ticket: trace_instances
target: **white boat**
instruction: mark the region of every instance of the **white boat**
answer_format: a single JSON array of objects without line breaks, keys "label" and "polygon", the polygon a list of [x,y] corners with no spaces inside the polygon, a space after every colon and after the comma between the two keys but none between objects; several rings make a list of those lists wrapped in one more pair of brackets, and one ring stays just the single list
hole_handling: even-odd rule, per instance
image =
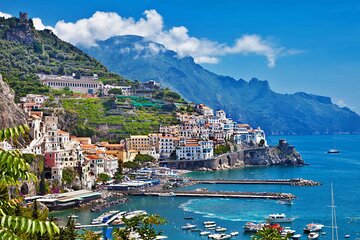
[{"label": "white boat", "polygon": [[125,216],[126,219],[131,219],[138,216],[142,215],[146,215],[147,213],[146,211],[142,210],[135,210],[137,211],[128,212]]},{"label": "white boat", "polygon": [[259,223],[247,222],[245,226],[243,227],[244,231],[244,232],[253,233],[258,231],[262,229],[265,224],[261,223]]},{"label": "white boat", "polygon": [[341,153],[340,152],[340,150],[334,149],[330,149],[329,148],[328,153],[333,154]]},{"label": "white boat", "polygon": [[210,229],[209,228],[217,227],[216,226],[215,222],[214,224],[208,224],[203,227]]},{"label": "white boat", "polygon": [[70,215],[67,217],[75,219],[79,217],[80,216],[74,215]]},{"label": "white boat", "polygon": [[295,218],[291,218],[287,217],[286,216],[283,212],[282,214],[271,214],[266,218],[267,222],[272,223],[288,223],[292,222]]},{"label": "white boat", "polygon": [[296,234],[292,236],[292,238],[293,240],[297,240],[301,238],[301,234]]},{"label": "white boat", "polygon": [[310,232],[308,236],[308,239],[318,239],[319,235],[317,232]]},{"label": "white boat", "polygon": [[190,224],[189,223],[181,227],[182,230],[188,230],[193,229],[197,226],[196,225]]},{"label": "white boat", "polygon": [[227,229],[223,227],[217,227],[215,230],[215,232],[225,232]]},{"label": "white boat", "polygon": [[212,234],[207,237],[217,240],[219,240],[230,239],[231,237],[231,235],[229,234]]},{"label": "white boat", "polygon": [[154,239],[158,240],[162,239],[166,239],[169,237],[165,236],[159,235],[161,236],[158,236]]},{"label": "white boat", "polygon": [[202,223],[205,225],[209,225],[216,224],[215,221],[206,221]]},{"label": "white boat", "polygon": [[238,231],[234,231],[230,233],[231,236],[235,236],[239,235],[239,232]]},{"label": "white boat", "polygon": [[199,233],[201,236],[205,236],[211,234],[211,232],[207,231],[203,231]]},{"label": "white boat", "polygon": [[323,224],[313,223],[309,223],[309,225],[308,223],[304,229],[305,234],[306,233],[315,232],[320,232],[324,226]]},{"label": "white boat", "polygon": [[289,228],[290,227],[286,227],[282,230],[281,235],[283,236],[287,236],[288,234],[293,235],[296,231]]}]

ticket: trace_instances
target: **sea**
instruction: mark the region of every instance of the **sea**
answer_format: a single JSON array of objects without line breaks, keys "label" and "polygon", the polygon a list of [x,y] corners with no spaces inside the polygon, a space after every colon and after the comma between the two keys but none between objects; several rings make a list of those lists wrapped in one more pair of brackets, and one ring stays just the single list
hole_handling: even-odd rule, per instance
[{"label": "sea", "polygon": [[[183,189],[205,188],[216,191],[241,191],[280,192],[291,193],[297,196],[293,205],[286,205],[276,200],[240,199],[214,198],[159,197],[130,197],[130,202],[125,205],[115,206],[105,210],[145,210],[149,213],[158,214],[167,219],[167,224],[157,228],[170,239],[183,240],[207,239],[207,237],[201,237],[198,232],[185,231],[180,228],[187,223],[195,224],[203,230],[203,221],[215,221],[217,225],[227,228],[227,232],[234,231],[241,232],[238,236],[231,239],[251,239],[251,234],[243,234],[243,227],[248,221],[264,222],[265,217],[273,213],[284,213],[290,217],[297,217],[292,223],[285,225],[302,235],[302,239],[307,239],[302,230],[306,224],[314,222],[325,225],[323,230],[327,234],[321,235],[319,239],[331,239],[331,184],[333,184],[339,239],[344,239],[346,234],[350,234],[350,239],[360,239],[360,135],[320,135],[316,136],[272,136],[267,139],[269,145],[276,145],[279,139],[284,138],[299,151],[308,166],[296,167],[275,166],[271,167],[250,167],[239,169],[209,172],[192,172],[186,175],[191,178],[208,179],[266,179],[301,178],[319,181],[322,185],[316,186],[258,185],[223,185],[211,184],[190,186]],[[59,212],[53,212],[52,215],[59,217],[65,221],[66,217],[71,214],[79,215],[78,221],[83,224],[87,224],[101,213],[92,213],[88,210],[68,210]],[[340,150],[340,154],[328,154],[327,149],[335,148]],[[192,216],[194,220],[185,220],[184,217]]]}]

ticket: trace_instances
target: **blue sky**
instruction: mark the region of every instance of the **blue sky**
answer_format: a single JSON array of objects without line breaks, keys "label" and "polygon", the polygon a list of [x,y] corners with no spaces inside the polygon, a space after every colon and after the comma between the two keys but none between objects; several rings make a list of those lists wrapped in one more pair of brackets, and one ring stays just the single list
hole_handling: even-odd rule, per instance
[{"label": "blue sky", "polygon": [[[39,17],[44,25],[54,27],[59,20],[73,23],[82,18],[90,19],[96,11],[107,12],[115,12],[125,19],[132,17],[136,23],[141,18],[146,18],[143,11],[154,9],[163,19],[161,33],[169,34],[172,27],[183,26],[188,30],[186,34],[199,40],[205,44],[208,40],[217,51],[185,49],[179,50],[179,54],[190,54],[199,60],[204,67],[217,73],[247,80],[253,77],[269,81],[273,90],[283,93],[290,93],[301,91],[332,97],[334,103],[347,106],[360,113],[360,1],[354,1],[244,1],[218,1],[208,0],[204,1],[176,0],[75,0],[50,1],[36,0],[29,1],[17,0],[1,0],[0,5],[0,12],[6,13],[17,16],[19,11],[27,11],[31,17]],[[244,36],[257,36],[260,49],[253,46],[251,50],[245,48],[249,46],[244,43]],[[276,55],[276,63],[269,67],[269,63],[272,54]],[[63,34],[64,38],[74,40],[77,36],[70,36]],[[234,44],[236,40],[241,40],[238,47]],[[176,47],[173,42],[169,42],[169,47]],[[199,59],[211,59],[203,61]],[[207,62],[216,62],[211,64]]]}]

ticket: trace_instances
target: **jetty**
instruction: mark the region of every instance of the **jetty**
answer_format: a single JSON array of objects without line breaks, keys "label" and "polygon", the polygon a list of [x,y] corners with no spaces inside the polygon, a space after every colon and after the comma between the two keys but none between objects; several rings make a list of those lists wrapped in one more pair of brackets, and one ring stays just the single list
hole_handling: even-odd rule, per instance
[{"label": "jetty", "polygon": [[150,191],[131,191],[127,192],[128,195],[143,196],[164,196],[164,194],[170,194],[165,197],[191,197],[224,198],[238,198],[259,199],[294,199],[297,197],[290,193],[284,193],[262,192],[241,192],[219,191],[176,191],[172,192],[166,191],[154,191],[148,190]]},{"label": "jetty", "polygon": [[189,179],[195,184],[259,184],[278,185],[282,185],[303,186],[315,186],[322,185],[318,182],[316,182],[312,180],[309,180],[298,178],[294,179],[242,179],[236,180],[214,179],[206,179],[202,180],[198,179]]}]

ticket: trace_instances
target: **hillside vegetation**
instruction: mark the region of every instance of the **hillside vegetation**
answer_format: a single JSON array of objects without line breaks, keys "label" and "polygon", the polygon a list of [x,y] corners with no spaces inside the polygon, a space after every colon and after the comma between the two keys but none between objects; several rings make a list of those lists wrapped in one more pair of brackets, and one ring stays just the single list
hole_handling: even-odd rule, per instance
[{"label": "hillside vegetation", "polygon": [[45,93],[49,92],[49,88],[40,83],[36,74],[41,73],[49,74],[70,75],[73,73],[78,73],[82,75],[90,75],[97,74],[101,78],[114,79],[116,82],[125,80],[118,75],[111,73],[99,62],[72,45],[61,40],[49,30],[36,31],[31,20],[21,20],[17,18],[13,18],[7,19],[0,17],[0,72],[3,76],[4,80],[15,90],[17,96],[23,96],[29,93]]}]

